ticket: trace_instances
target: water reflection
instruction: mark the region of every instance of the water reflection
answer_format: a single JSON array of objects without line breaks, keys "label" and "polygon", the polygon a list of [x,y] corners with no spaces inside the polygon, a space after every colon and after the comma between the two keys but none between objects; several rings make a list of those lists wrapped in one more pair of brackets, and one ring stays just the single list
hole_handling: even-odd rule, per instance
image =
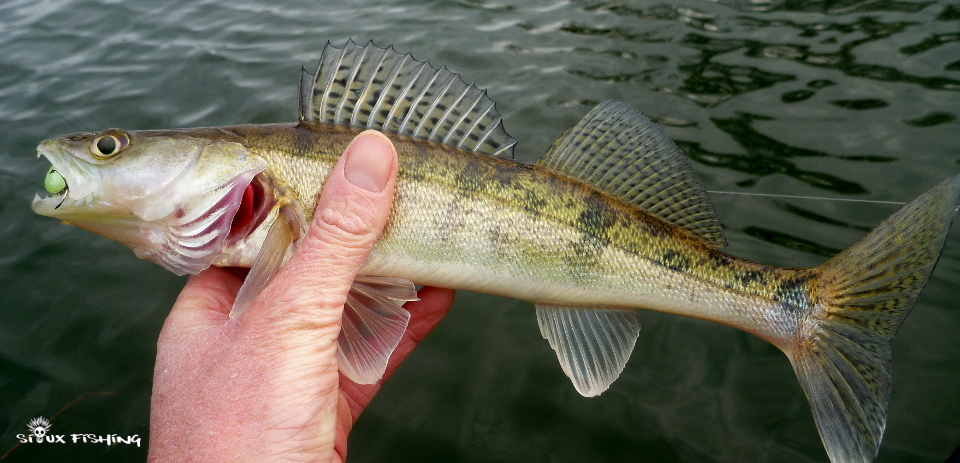
[{"label": "water reflection", "polygon": [[[939,76],[915,75],[892,66],[863,62],[856,57],[855,49],[869,43],[887,39],[917,24],[909,21],[885,21],[872,17],[861,17],[852,22],[799,22],[794,20],[747,16],[737,18],[735,26],[747,30],[786,28],[795,29],[797,43],[764,41],[695,32],[684,35],[680,42],[684,47],[699,51],[700,57],[694,60],[677,58],[676,68],[684,78],[682,84],[676,88],[649,86],[661,90],[676,91],[706,107],[715,106],[735,96],[796,79],[795,75],[752,66],[722,62],[716,57],[738,52],[750,58],[771,58],[838,70],[850,76],[880,81],[912,83],[930,89],[960,91],[960,80]],[[712,14],[690,8],[656,5],[645,9],[628,6],[621,3],[584,5],[584,10],[664,22],[680,20],[689,28],[707,32],[727,31]],[[672,40],[658,28],[638,25],[596,25],[568,22],[559,27],[562,32],[636,43],[660,43]],[[815,2],[783,2],[781,9],[792,11],[808,11],[822,9],[846,11],[869,7],[869,11],[915,11],[920,4],[892,2],[864,2],[826,5]],[[572,74],[598,81],[611,82],[633,81],[647,83],[652,72],[662,71],[665,65],[651,67],[638,64],[628,72],[575,68],[568,70]],[[960,33],[930,34],[917,43],[902,47],[899,51],[906,55],[919,54],[960,39]],[[784,102],[797,102],[813,96],[809,89],[795,94],[784,96]],[[948,9],[941,16],[953,17],[955,11]],[[864,109],[863,105],[853,104],[849,109]]]},{"label": "water reflection", "polygon": [[778,207],[798,217],[836,227],[847,228],[860,231],[864,233],[871,231],[871,227],[856,225],[846,221],[842,221],[831,217],[828,217],[812,210],[777,200],[774,204]]},{"label": "water reflection", "polygon": [[930,127],[942,124],[953,122],[957,120],[957,116],[955,114],[947,112],[931,112],[921,117],[913,119],[905,120],[903,122],[909,125],[917,127]]},{"label": "water reflection", "polygon": [[778,83],[794,80],[794,76],[788,74],[768,72],[749,66],[732,65],[711,61],[712,53],[705,53],[706,59],[694,64],[677,66],[679,70],[687,76],[679,88],[693,100],[705,106],[714,106],[737,95],[772,86]]},{"label": "water reflection", "polygon": [[748,226],[741,231],[747,235],[791,249],[801,252],[827,257],[832,257],[839,253],[843,249],[835,248],[831,248],[814,241],[802,238],[786,233],[758,226]]},{"label": "water reflection", "polygon": [[637,8],[626,5],[621,2],[615,3],[602,3],[586,6],[583,10],[596,13],[608,12],[621,16],[628,16],[648,20],[679,20],[690,27],[706,31],[718,31],[722,28],[714,21],[715,15],[694,8],[664,4],[653,5],[646,9]]},{"label": "water reflection", "polygon": [[733,118],[711,118],[714,125],[726,133],[743,148],[746,154],[723,153],[706,149],[698,142],[676,141],[686,154],[697,161],[706,165],[724,168],[749,174],[753,177],[739,182],[740,187],[754,186],[761,177],[776,174],[782,174],[799,180],[813,187],[842,194],[863,194],[869,192],[865,187],[830,173],[802,169],[789,158],[824,157],[850,161],[882,163],[895,161],[895,158],[875,155],[837,155],[810,149],[792,146],[760,132],[752,125],[756,121],[770,120],[769,117],[747,113],[737,113]]},{"label": "water reflection", "polygon": [[[811,37],[827,30],[835,30],[858,36],[865,33],[868,37],[854,40],[840,46],[837,52],[815,52],[810,45],[784,43],[774,44],[751,40],[719,38],[693,33],[684,37],[683,42],[686,46],[701,50],[704,63],[715,56],[741,50],[745,56],[756,58],[778,58],[801,63],[812,66],[834,69],[853,77],[861,77],[879,81],[899,82],[915,84],[929,89],[955,91],[960,90],[960,80],[938,76],[925,76],[913,75],[891,66],[858,62],[853,49],[868,42],[885,38],[904,29],[910,23],[894,24],[882,24],[871,18],[863,18],[853,25],[800,25],[778,20],[778,25],[789,25],[803,29]],[[767,28],[776,25],[769,21],[761,21],[756,24]]]},{"label": "water reflection", "polygon": [[936,2],[908,2],[893,0],[822,0],[818,1],[798,0],[717,0],[722,4],[726,5],[741,11],[754,12],[768,12],[783,11],[824,13],[830,15],[838,15],[862,12],[881,12],[885,11],[918,12]]},{"label": "water reflection", "polygon": [[887,106],[890,104],[884,100],[874,99],[852,99],[848,100],[837,100],[831,101],[831,104],[841,108],[852,110],[865,110],[882,108]]}]

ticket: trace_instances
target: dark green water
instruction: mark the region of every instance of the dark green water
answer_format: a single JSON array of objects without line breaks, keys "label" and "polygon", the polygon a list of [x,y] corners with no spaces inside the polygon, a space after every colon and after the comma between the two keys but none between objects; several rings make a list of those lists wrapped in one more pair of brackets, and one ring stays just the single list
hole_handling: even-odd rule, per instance
[{"label": "dark green water", "polygon": [[[52,433],[138,434],[148,443],[148,408],[156,339],[162,322],[184,281],[112,242],[33,214],[28,206],[49,165],[34,156],[38,141],[67,133],[115,127],[138,129],[289,121],[295,118],[299,65],[313,66],[325,41],[372,40],[450,67],[491,92],[525,161],[532,161],[564,130],[597,103],[610,98],[630,103],[664,126],[693,160],[709,190],[906,202],[960,169],[960,5],[951,1],[849,0],[508,1],[397,2],[211,1],[6,0],[0,4],[0,363],[0,454],[14,446],[32,416],[50,416],[84,393],[111,392],[87,397],[54,419]],[[641,313],[644,328],[624,375],[600,398],[584,399],[574,391],[539,333],[530,304],[462,292],[453,312],[391,380],[351,434],[350,462],[496,461],[807,462],[827,460],[802,393],[785,357],[765,342],[727,327],[650,312]],[[942,462],[960,445],[960,241],[955,231],[923,296],[894,343],[894,382],[887,429],[878,462]],[[782,266],[814,266],[854,241],[896,206],[717,194],[714,199],[734,255]],[[138,461],[145,457],[145,447],[59,444],[20,446],[8,461]]]}]

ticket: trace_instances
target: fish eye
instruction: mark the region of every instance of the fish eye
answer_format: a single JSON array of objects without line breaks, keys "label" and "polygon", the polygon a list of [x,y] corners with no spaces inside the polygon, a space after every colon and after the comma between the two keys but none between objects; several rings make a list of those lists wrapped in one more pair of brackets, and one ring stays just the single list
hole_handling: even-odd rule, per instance
[{"label": "fish eye", "polygon": [[129,137],[125,132],[115,129],[108,129],[96,137],[92,142],[90,146],[90,151],[93,156],[98,159],[107,159],[120,153],[129,143]]}]

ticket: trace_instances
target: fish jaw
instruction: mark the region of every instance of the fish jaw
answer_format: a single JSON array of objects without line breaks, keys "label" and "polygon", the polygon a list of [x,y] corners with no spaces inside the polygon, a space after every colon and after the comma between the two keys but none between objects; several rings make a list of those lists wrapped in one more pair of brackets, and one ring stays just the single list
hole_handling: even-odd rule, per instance
[{"label": "fish jaw", "polygon": [[118,242],[132,249],[138,257],[154,262],[178,275],[198,273],[215,262],[232,242],[240,240],[251,231],[251,225],[235,227],[234,221],[248,191],[253,189],[254,177],[267,166],[262,159],[244,155],[239,145],[177,135],[165,140],[161,134],[131,132],[130,145],[141,152],[131,152],[127,162],[102,162],[86,156],[82,148],[95,138],[96,134],[79,134],[42,142],[38,147],[38,156],[44,156],[52,163],[52,170],[62,177],[65,188],[49,197],[36,196],[31,207],[38,214],[56,218]]}]

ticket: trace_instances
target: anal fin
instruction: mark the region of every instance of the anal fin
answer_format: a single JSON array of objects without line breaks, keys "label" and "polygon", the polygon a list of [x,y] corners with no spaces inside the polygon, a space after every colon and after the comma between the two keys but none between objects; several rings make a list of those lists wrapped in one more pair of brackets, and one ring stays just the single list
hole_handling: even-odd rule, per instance
[{"label": "anal fin", "polygon": [[576,308],[536,305],[537,318],[541,333],[556,352],[563,370],[572,381],[578,392],[584,396],[589,397],[598,395],[607,389],[620,375],[635,345],[640,329],[639,320],[634,310]]},{"label": "anal fin", "polygon": [[340,371],[349,379],[359,384],[373,384],[383,376],[390,356],[399,343],[410,319],[410,314],[401,306],[404,302],[417,300],[415,285],[408,280],[384,277],[357,276],[348,295],[342,318],[341,332],[338,338],[337,358]]}]

